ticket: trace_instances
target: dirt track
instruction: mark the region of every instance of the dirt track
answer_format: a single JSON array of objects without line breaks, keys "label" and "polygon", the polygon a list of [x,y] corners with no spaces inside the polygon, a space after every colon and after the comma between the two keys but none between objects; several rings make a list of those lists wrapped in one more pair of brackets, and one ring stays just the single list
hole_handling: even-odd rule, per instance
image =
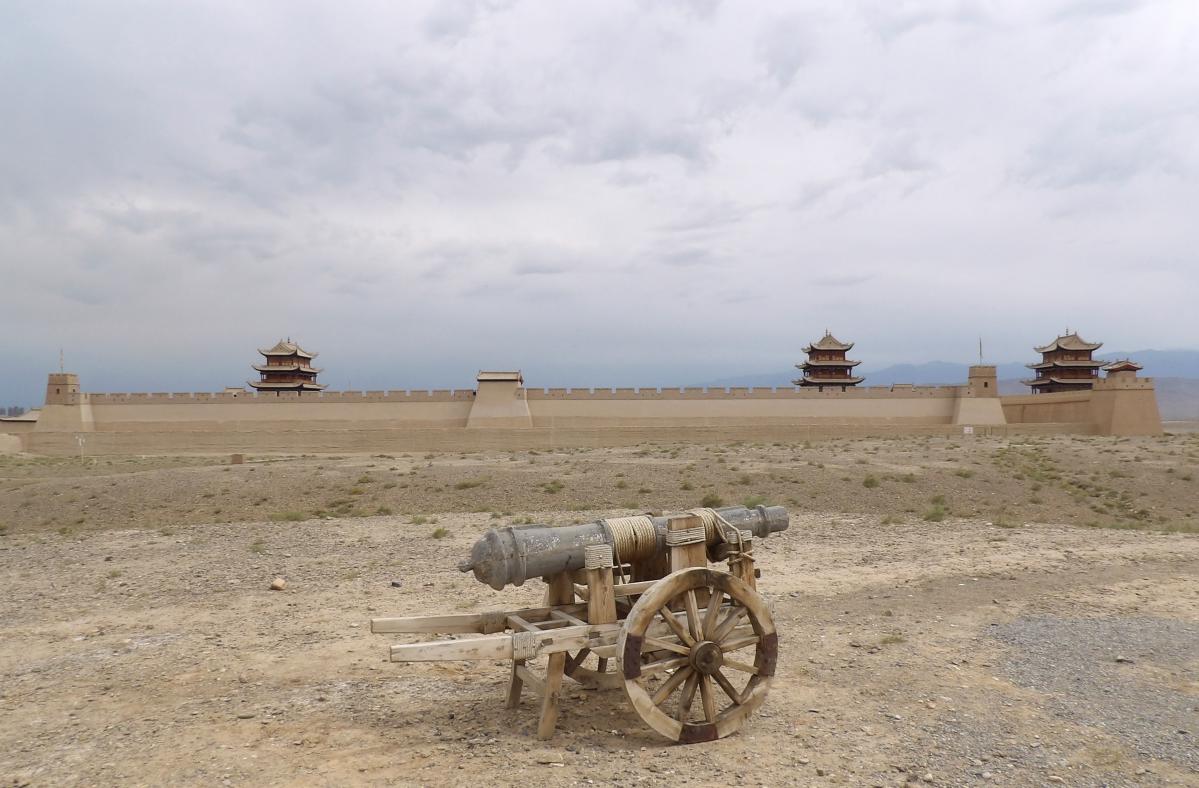
[{"label": "dirt track", "polygon": [[[365,620],[377,615],[513,607],[539,600],[540,583],[496,593],[452,569],[482,530],[511,518],[485,513],[440,513],[436,524],[398,515],[289,522],[178,523],[133,529],[66,530],[20,523],[0,540],[0,676],[0,777],[16,785],[245,784],[638,784],[1051,785],[1199,785],[1199,539],[1189,534],[955,518],[926,522],[918,513],[888,525],[869,502],[861,513],[795,507],[790,531],[758,544],[763,592],[772,603],[782,639],[779,671],[765,708],[740,734],[705,746],[665,747],[636,717],[621,694],[567,689],[557,739],[543,744],[532,735],[536,715],[530,695],[516,712],[502,708],[506,669],[498,664],[393,665],[384,661],[388,639],[368,634]],[[174,463],[174,470],[106,474],[103,484],[140,489],[148,472],[195,479],[223,473],[215,464]],[[316,463],[354,475],[378,459],[277,462],[258,471],[310,480]],[[1195,445],[1174,439],[1135,447],[1187,476]],[[8,494],[22,500],[29,483],[67,491],[94,478],[55,472],[16,478]],[[612,482],[611,453],[572,455],[572,478]],[[867,443],[853,455],[833,445],[805,450],[818,461],[854,465]],[[612,511],[521,511],[535,521],[573,521]],[[902,510],[901,495],[929,496],[926,480],[883,484]],[[501,486],[507,457],[480,460],[493,486]],[[1195,508],[1175,493],[1171,501],[1148,500],[1147,507]],[[691,459],[696,481],[724,472]],[[277,574],[290,582],[283,593],[266,590]],[[464,459],[438,457],[434,466],[462,464]],[[443,483],[449,496],[474,492]]]}]

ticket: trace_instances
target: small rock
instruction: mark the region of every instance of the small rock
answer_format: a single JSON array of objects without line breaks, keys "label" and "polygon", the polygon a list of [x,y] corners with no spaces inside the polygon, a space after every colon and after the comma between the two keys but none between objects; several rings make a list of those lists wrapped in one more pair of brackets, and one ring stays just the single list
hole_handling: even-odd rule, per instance
[{"label": "small rock", "polygon": [[560,753],[550,750],[539,750],[531,753],[534,762],[542,765],[561,766],[565,766],[565,761]]},{"label": "small rock", "polygon": [[1133,659],[1125,656],[1118,656],[1115,658],[1115,662],[1120,663],[1133,663],[1134,661]]},{"label": "small rock", "polygon": [[237,719],[251,719],[255,717],[255,713],[251,712],[242,712],[237,715]]},{"label": "small rock", "polygon": [[1064,779],[1062,777],[1055,775],[1051,775],[1047,777],[1047,781],[1051,783],[1055,783],[1059,784],[1064,783]]},{"label": "small rock", "polygon": [[393,580],[390,582],[390,586],[393,587],[397,588],[402,587],[402,582],[399,580]]},{"label": "small rock", "polygon": [[287,585],[286,580],[281,577],[276,577],[270,584],[269,588],[273,591],[281,591],[285,589]]}]

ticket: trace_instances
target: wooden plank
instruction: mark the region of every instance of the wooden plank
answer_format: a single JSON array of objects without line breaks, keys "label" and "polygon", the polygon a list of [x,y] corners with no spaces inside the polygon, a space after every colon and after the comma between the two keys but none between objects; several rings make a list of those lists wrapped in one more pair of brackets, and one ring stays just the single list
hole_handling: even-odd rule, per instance
[{"label": "wooden plank", "polygon": [[509,686],[506,701],[506,707],[510,709],[515,708],[519,705],[521,693],[524,681],[521,675],[521,668],[525,667],[525,660],[513,660],[511,667]]},{"label": "wooden plank", "polygon": [[[550,613],[550,617],[557,619],[562,622],[574,625],[587,625],[588,622],[563,611],[555,610]],[[610,623],[608,622],[596,622],[599,623]]]},{"label": "wooden plank", "polygon": [[524,661],[515,662],[517,675],[523,683],[527,684],[533,691],[539,695],[543,695],[545,690],[544,682],[542,678],[533,672]]},{"label": "wooden plank", "polygon": [[658,580],[643,581],[613,585],[613,591],[615,597],[624,597],[643,593],[649,589]]},{"label": "wooden plank", "polygon": [[[551,653],[548,659],[542,694],[541,712],[537,732],[538,738],[545,740],[552,737],[558,716],[558,706],[567,655],[564,650]],[[549,605],[560,605],[574,602],[574,585],[572,572],[562,572],[548,578],[545,601]],[[588,628],[585,634],[588,643],[579,644],[578,649],[588,647],[591,632]],[[566,629],[544,635],[552,638]]]},{"label": "wooden plank", "polygon": [[507,621],[510,628],[514,630],[535,631],[539,631],[534,625],[518,615],[507,615]]},{"label": "wooden plank", "polygon": [[488,634],[503,632],[507,627],[507,617],[517,615],[529,622],[547,619],[554,609],[576,615],[586,611],[586,604],[566,604],[508,611],[490,611],[481,613],[379,618],[371,620],[371,632],[378,634],[451,634],[467,633]]},{"label": "wooden plank", "polygon": [[[477,660],[507,660],[513,657],[512,634],[494,634],[465,639],[394,645],[390,651],[392,661],[406,662]],[[618,635],[621,624],[575,626],[538,632],[539,654],[548,654],[590,648],[594,651],[598,647],[612,644]]]},{"label": "wooden plank", "polygon": [[552,737],[555,729],[558,716],[558,708],[566,656],[564,652],[557,652],[549,656],[546,676],[542,690],[542,703],[537,735],[539,739],[545,740]]},{"label": "wooden plank", "polygon": [[618,645],[614,643],[612,644],[596,646],[590,649],[591,652],[595,654],[601,659],[610,659],[618,656]]},{"label": "wooden plank", "polygon": [[611,567],[588,569],[588,576],[590,595],[588,602],[588,619],[593,623],[614,623],[617,619],[616,599],[614,591],[613,574]]},{"label": "wooden plank", "polygon": [[390,648],[390,660],[396,662],[405,662],[506,659],[512,659],[513,652],[511,635],[499,634],[459,640],[396,645]]}]

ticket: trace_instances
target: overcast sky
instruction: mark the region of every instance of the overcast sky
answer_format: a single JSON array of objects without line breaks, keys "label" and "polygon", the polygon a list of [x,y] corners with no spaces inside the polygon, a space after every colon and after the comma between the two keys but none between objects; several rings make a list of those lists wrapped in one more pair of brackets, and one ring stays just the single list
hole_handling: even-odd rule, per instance
[{"label": "overcast sky", "polygon": [[86,390],[214,390],[246,380],[261,348],[287,335],[318,352],[331,388],[469,386],[477,368],[523,368],[530,386],[679,384],[788,368],[825,329],[852,341],[865,365],[975,358],[980,334],[991,361],[1032,359],[1032,348],[1070,327],[1112,349],[1199,347],[1199,4],[1191,0],[1063,0],[792,2],[325,2],[10,2],[0,7],[0,402],[37,403],[61,348]]}]

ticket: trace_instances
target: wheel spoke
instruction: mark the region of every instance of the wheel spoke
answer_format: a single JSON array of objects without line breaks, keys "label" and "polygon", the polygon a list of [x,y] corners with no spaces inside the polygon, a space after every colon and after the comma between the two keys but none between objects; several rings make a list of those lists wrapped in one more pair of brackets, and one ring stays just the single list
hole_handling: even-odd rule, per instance
[{"label": "wheel spoke", "polygon": [[605,673],[607,670],[608,658],[600,657],[598,660],[598,666],[597,673]]},{"label": "wheel spoke", "polygon": [[669,609],[663,607],[658,612],[665,622],[679,638],[681,642],[689,647],[695,645],[695,641],[682,625],[678,621]]},{"label": "wheel spoke", "polygon": [[712,681],[711,677],[707,675],[702,675],[700,685],[700,690],[702,705],[704,711],[705,721],[711,723],[716,721],[716,712],[715,701],[712,688]]},{"label": "wheel spoke", "polygon": [[685,606],[689,630],[694,640],[699,641],[703,639],[703,635],[698,610],[698,606],[696,594],[694,589],[688,589],[685,594]]},{"label": "wheel spoke", "polygon": [[743,702],[741,695],[723,673],[719,669],[714,672],[713,677],[728,697],[737,705],[741,705]]},{"label": "wheel spoke", "polygon": [[696,671],[692,671],[692,673],[688,676],[684,685],[680,699],[676,718],[681,722],[686,722],[689,714],[690,708],[694,698],[701,674]]},{"label": "wheel spoke", "polygon": [[726,659],[723,660],[723,665],[734,670],[752,674],[758,674],[758,669],[754,666],[734,660]]},{"label": "wheel spoke", "polygon": [[690,655],[690,649],[675,642],[649,636],[645,636],[643,644],[643,648],[648,647],[653,650],[662,650],[684,655]]},{"label": "wheel spoke", "polygon": [[732,652],[758,643],[760,638],[754,635],[744,637],[731,640],[721,643],[721,648],[723,652]]},{"label": "wheel spoke", "polygon": [[687,657],[671,657],[671,658],[648,663],[641,666],[641,675],[646,676],[666,670],[672,670],[688,664],[689,660]]},{"label": "wheel spoke", "polygon": [[669,677],[657,690],[652,697],[652,701],[655,706],[660,706],[695,670],[688,665],[681,668]]},{"label": "wheel spoke", "polygon": [[729,614],[720,622],[715,631],[709,637],[710,641],[721,642],[737,624],[741,618],[747,613],[747,609],[742,606],[735,606],[730,609]]},{"label": "wheel spoke", "polygon": [[567,666],[567,673],[572,672],[582,664],[591,652],[589,648],[584,647],[571,658],[570,659]]},{"label": "wheel spoke", "polygon": [[710,635],[714,631],[724,597],[723,591],[716,589],[711,589],[711,594],[704,618],[701,636],[706,639],[710,639]]}]

